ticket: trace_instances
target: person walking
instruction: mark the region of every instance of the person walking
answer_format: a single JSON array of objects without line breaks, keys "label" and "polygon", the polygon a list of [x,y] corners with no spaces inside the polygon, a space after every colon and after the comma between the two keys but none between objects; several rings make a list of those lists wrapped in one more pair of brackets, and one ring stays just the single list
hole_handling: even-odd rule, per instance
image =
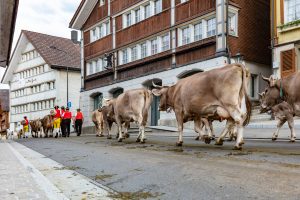
[{"label": "person walking", "polygon": [[72,116],[72,113],[70,112],[68,107],[67,107],[65,112],[64,113],[63,120],[65,120],[65,129],[66,133],[65,131],[67,137],[71,136],[70,135],[70,128]]},{"label": "person walking", "polygon": [[75,129],[77,133],[77,136],[80,136],[81,135],[83,120],[83,118],[84,120],[83,115],[80,109],[77,109],[77,111],[75,119]]},{"label": "person walking", "polygon": [[28,138],[29,132],[29,121],[27,117],[28,116],[24,116],[24,119],[21,124],[23,125],[23,128],[24,136],[22,137],[27,138]]},{"label": "person walking", "polygon": [[61,127],[62,137],[66,137],[66,120],[64,118],[65,111],[65,107],[63,106],[61,106],[61,114],[60,112],[61,116]]},{"label": "person walking", "polygon": [[59,131],[61,124],[61,113],[59,109],[59,106],[55,106],[54,109],[55,109],[55,113],[53,127],[54,128],[53,133],[55,136],[56,139],[59,135]]}]

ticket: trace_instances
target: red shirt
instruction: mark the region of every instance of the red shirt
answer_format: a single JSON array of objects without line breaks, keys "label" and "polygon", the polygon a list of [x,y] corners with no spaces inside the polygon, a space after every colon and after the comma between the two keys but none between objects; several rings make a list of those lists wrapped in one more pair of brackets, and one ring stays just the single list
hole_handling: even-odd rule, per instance
[{"label": "red shirt", "polygon": [[28,125],[29,123],[28,119],[25,119],[25,125]]},{"label": "red shirt", "polygon": [[75,119],[81,119],[82,121],[83,117],[83,114],[81,112],[77,112]]},{"label": "red shirt", "polygon": [[63,119],[71,119],[72,117],[72,113],[68,111],[65,111],[63,115]]},{"label": "red shirt", "polygon": [[53,117],[56,118],[60,118],[61,117],[60,110],[59,109],[55,109],[56,113],[57,114]]}]

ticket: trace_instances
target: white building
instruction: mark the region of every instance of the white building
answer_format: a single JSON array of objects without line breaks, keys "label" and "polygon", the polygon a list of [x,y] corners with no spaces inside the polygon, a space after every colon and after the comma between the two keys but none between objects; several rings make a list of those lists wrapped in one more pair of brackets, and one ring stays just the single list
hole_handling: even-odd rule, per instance
[{"label": "white building", "polygon": [[[10,124],[13,130],[16,126],[26,115],[30,120],[41,118],[48,114],[54,105],[67,106],[67,98],[71,105],[71,111],[75,113],[76,109],[79,107],[80,89],[80,46],[69,39],[49,35],[28,31],[22,31],[12,56],[11,60],[2,80],[2,83],[9,84],[10,88]],[[67,86],[68,79],[68,88]]]}]

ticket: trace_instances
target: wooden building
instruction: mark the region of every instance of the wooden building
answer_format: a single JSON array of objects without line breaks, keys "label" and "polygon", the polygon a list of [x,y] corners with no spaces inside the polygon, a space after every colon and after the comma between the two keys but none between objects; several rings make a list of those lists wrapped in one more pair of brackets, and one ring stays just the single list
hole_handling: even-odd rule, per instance
[{"label": "wooden building", "polygon": [[[90,113],[101,105],[101,99],[115,97],[125,90],[144,87],[150,87],[153,80],[156,84],[171,85],[176,83],[178,79],[183,78],[192,74],[220,67],[230,62],[235,62],[237,55],[243,55],[243,62],[251,71],[251,82],[249,86],[250,97],[254,100],[258,98],[257,93],[265,84],[258,78],[259,74],[269,75],[271,71],[270,28],[270,2],[262,0],[249,1],[245,0],[217,0],[82,0],[70,23],[70,28],[80,30],[82,35],[82,73],[81,108],[86,118],[84,126],[91,126]],[[175,115],[157,112],[158,101],[156,97],[151,108],[150,125],[173,125]],[[107,62],[104,56],[113,52],[115,68],[107,68]]]}]

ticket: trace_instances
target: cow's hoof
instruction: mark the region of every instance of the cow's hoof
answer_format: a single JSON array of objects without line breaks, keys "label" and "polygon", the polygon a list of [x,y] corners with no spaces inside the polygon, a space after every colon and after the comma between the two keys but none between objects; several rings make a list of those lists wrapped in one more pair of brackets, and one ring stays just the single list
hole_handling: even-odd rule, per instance
[{"label": "cow's hoof", "polygon": [[96,135],[96,137],[103,137],[105,135]]},{"label": "cow's hoof", "polygon": [[117,134],[116,137],[117,140],[119,138],[119,134]]},{"label": "cow's hoof", "polygon": [[125,135],[125,138],[129,138],[130,136],[129,132],[128,134],[127,132]]},{"label": "cow's hoof", "polygon": [[276,141],[277,139],[277,137],[272,137],[272,141]]},{"label": "cow's hoof", "polygon": [[183,145],[183,141],[178,141],[180,142],[176,142],[176,146],[182,146]]},{"label": "cow's hoof", "polygon": [[202,139],[206,144],[210,144],[211,140],[211,139],[208,135],[204,135]]},{"label": "cow's hoof", "polygon": [[55,137],[56,138],[58,138],[57,134]]},{"label": "cow's hoof", "polygon": [[118,142],[122,142],[122,140],[124,139],[120,138],[119,137]]},{"label": "cow's hoof", "polygon": [[109,135],[108,134],[107,139],[112,139],[112,137],[113,136]]},{"label": "cow's hoof", "polygon": [[242,150],[242,146],[234,146],[233,150]]},{"label": "cow's hoof", "polygon": [[216,139],[215,145],[217,145],[222,146],[223,144],[223,140],[219,139],[217,141]]},{"label": "cow's hoof", "polygon": [[199,141],[199,137],[200,138],[198,135],[195,139],[197,141]]},{"label": "cow's hoof", "polygon": [[240,145],[244,145],[245,143],[243,139],[242,139],[240,143]]},{"label": "cow's hoof", "polygon": [[138,138],[136,140],[137,144],[139,142],[141,142],[141,140],[142,139]]},{"label": "cow's hoof", "polygon": [[140,141],[141,144],[145,144],[145,140],[146,139]]},{"label": "cow's hoof", "polygon": [[212,135],[212,136],[211,140],[215,140],[215,135]]},{"label": "cow's hoof", "polygon": [[290,139],[289,143],[290,142],[292,143],[296,141],[295,138],[291,138],[293,139]]}]

